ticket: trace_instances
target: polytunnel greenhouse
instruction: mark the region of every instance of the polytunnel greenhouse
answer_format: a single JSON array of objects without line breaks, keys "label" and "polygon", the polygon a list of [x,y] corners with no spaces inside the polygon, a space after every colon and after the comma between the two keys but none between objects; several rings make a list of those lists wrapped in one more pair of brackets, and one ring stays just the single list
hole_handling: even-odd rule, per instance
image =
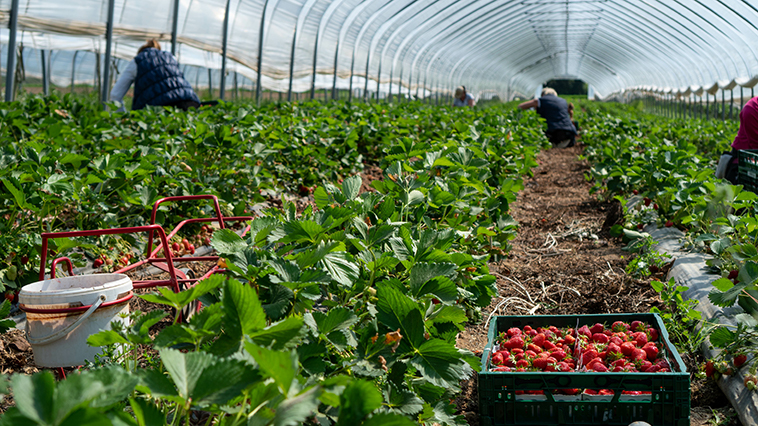
[{"label": "polytunnel greenhouse", "polygon": [[2,34],[4,70],[9,62],[25,75],[63,88],[82,83],[102,87],[103,80],[110,84],[147,38],[157,38],[175,54],[191,84],[216,89],[220,98],[226,98],[230,90],[249,90],[258,98],[263,90],[285,94],[287,99],[323,96],[336,97],[339,90],[348,91],[347,97],[382,99],[395,95],[417,98],[449,93],[464,80],[478,96],[507,99],[534,92],[536,86],[553,77],[579,78],[589,83],[598,99],[633,89],[697,100],[736,90],[753,89],[758,58],[755,43],[758,8],[749,1],[487,1],[233,1],[79,1],[72,3],[36,0],[5,0],[0,4],[5,28]]},{"label": "polytunnel greenhouse", "polygon": [[758,1],[741,0],[0,0],[0,295],[0,426],[425,426],[610,426],[756,425],[758,414],[758,101]]}]

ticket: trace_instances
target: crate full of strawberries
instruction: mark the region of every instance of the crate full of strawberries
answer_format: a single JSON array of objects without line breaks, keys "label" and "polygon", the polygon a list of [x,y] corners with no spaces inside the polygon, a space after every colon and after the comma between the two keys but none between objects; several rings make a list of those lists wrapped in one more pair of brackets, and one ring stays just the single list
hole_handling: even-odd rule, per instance
[{"label": "crate full of strawberries", "polygon": [[689,375],[676,349],[671,342],[658,314],[605,314],[601,315],[495,316],[490,323],[488,344],[483,352],[479,384],[480,423],[484,426],[569,424],[576,425],[616,424],[627,425],[635,421],[644,421],[652,425],[689,425],[690,399]]}]

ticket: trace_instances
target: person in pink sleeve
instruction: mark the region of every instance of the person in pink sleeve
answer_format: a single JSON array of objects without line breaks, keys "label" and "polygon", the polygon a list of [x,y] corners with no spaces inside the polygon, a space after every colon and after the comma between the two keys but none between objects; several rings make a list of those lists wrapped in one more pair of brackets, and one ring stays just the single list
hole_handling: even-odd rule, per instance
[{"label": "person in pink sleeve", "polygon": [[733,158],[726,170],[725,177],[729,182],[736,185],[738,178],[738,151],[747,149],[752,150],[758,150],[758,97],[754,97],[747,102],[740,112],[740,126],[736,137],[731,145]]}]

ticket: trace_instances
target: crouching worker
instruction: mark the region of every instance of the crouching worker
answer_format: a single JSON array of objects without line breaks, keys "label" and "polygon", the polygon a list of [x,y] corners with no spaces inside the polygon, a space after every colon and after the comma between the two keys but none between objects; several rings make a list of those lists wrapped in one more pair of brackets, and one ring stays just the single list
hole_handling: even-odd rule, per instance
[{"label": "crouching worker", "polygon": [[546,120],[547,126],[546,135],[554,147],[558,147],[563,148],[575,145],[575,139],[577,132],[572,122],[567,102],[558,96],[555,90],[551,88],[544,88],[541,93],[541,97],[523,103],[517,106],[523,110],[535,108],[538,114]]},{"label": "crouching worker", "polygon": [[125,111],[123,99],[132,83],[134,83],[134,94],[132,104],[132,110],[138,110],[143,108],[147,105],[176,107],[186,111],[191,107],[197,108],[201,105],[198,97],[187,80],[185,79],[177,61],[170,52],[162,51],[160,45],[157,40],[151,39],[139,49],[137,54],[120,75],[110,94],[110,100],[121,102],[122,106],[117,111]]},{"label": "crouching worker", "polygon": [[736,137],[731,145],[732,151],[721,156],[716,172],[717,177],[726,179],[734,185],[738,185],[738,151],[743,150],[758,150],[758,96],[748,101],[740,112],[740,126]]}]

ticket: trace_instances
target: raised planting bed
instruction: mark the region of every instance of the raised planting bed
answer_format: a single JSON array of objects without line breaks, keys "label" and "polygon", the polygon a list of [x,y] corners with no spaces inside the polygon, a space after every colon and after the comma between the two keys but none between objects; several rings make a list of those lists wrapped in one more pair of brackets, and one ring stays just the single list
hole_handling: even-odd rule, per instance
[{"label": "raised planting bed", "polygon": [[[488,343],[482,354],[482,370],[479,377],[480,424],[488,426],[515,425],[595,425],[599,424],[626,425],[635,421],[645,421],[652,425],[689,425],[690,409],[690,386],[689,375],[679,354],[669,339],[660,317],[655,314],[609,314],[603,315],[494,316],[489,327]],[[549,358],[546,363],[539,358]],[[537,353],[536,358],[529,351]],[[511,354],[509,359],[503,353]]]}]

